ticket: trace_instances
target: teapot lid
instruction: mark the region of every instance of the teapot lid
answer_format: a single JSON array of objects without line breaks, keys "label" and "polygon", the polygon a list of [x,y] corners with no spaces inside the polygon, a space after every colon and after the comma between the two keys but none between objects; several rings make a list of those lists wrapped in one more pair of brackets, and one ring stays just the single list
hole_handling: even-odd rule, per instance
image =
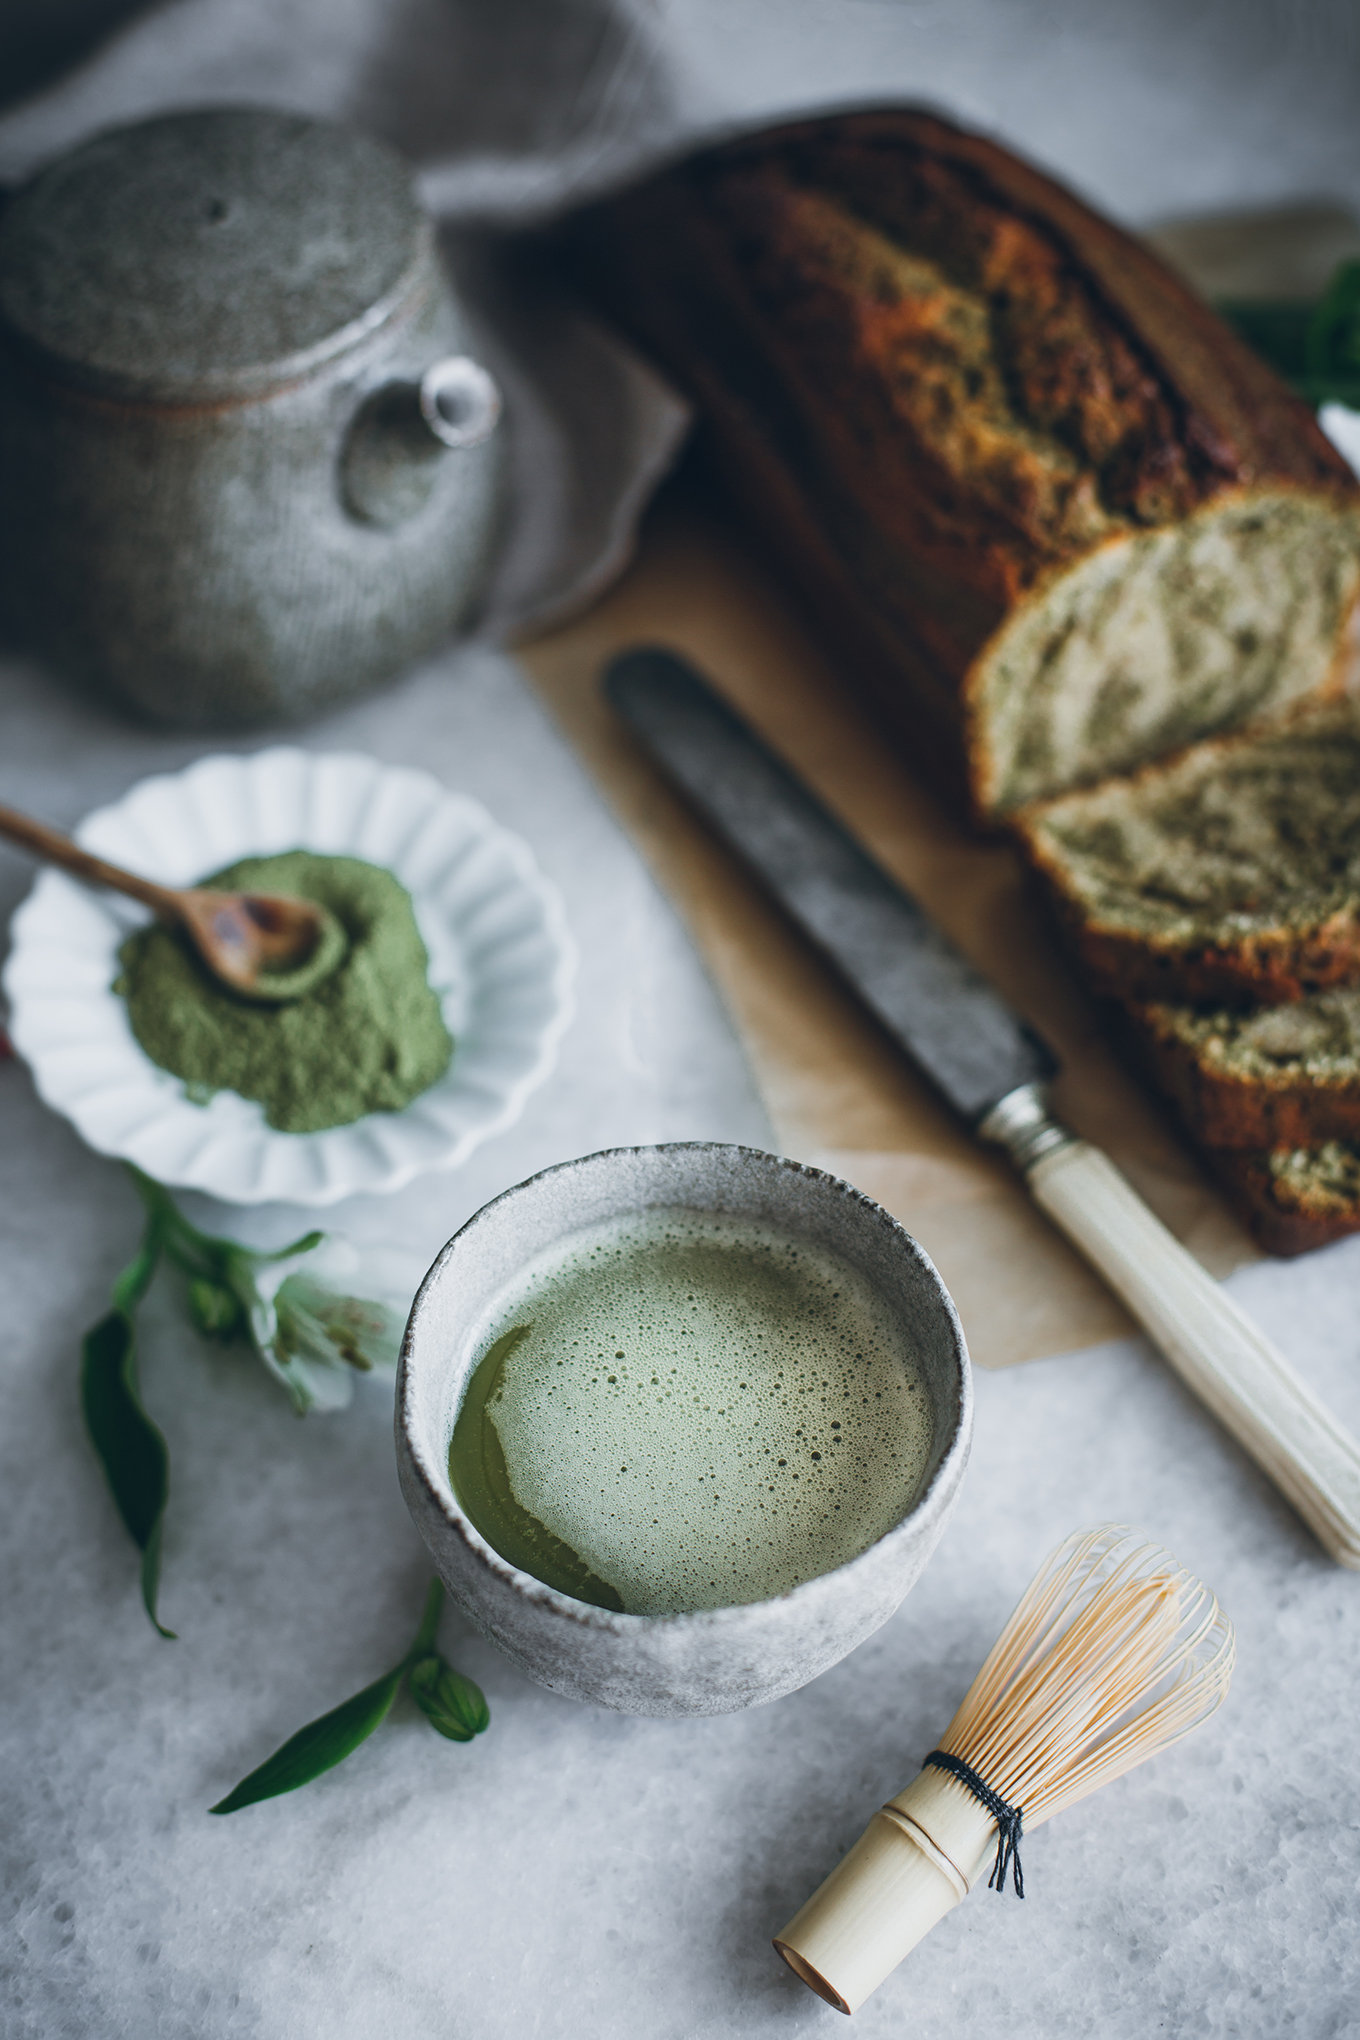
[{"label": "teapot lid", "polygon": [[409,292],[430,245],[431,229],[416,200],[409,166],[381,144],[340,126],[264,108],[195,109],[102,133],[50,165],[16,195],[0,220],[0,320],[65,379],[115,393],[180,401],[254,393],[317,366],[384,322]]}]

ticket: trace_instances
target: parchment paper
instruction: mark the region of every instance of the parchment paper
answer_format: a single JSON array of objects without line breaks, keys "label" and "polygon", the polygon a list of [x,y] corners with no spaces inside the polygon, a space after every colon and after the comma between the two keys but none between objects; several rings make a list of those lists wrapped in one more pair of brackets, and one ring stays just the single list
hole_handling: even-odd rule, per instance
[{"label": "parchment paper", "polygon": [[1109,1153],[1166,1223],[1217,1276],[1257,1256],[1251,1242],[1204,1179],[1159,1106],[1126,1074],[1102,1036],[1100,1016],[1066,970],[1012,848],[970,835],[916,780],[853,701],[774,585],[685,479],[669,488],[647,521],[634,567],[588,615],[518,648],[520,659],[684,917],[739,1032],[784,1152],[842,1175],[890,1209],[930,1253],[957,1302],[974,1359],[989,1368],[1077,1349],[1130,1331],[1122,1308],[1030,1202],[1014,1173],[956,1122],[923,1079],[734,858],[669,788],[601,699],[599,673],[618,649],[662,642],[691,657],[1052,1044],[1063,1063],[1053,1100],[1066,1121]]}]

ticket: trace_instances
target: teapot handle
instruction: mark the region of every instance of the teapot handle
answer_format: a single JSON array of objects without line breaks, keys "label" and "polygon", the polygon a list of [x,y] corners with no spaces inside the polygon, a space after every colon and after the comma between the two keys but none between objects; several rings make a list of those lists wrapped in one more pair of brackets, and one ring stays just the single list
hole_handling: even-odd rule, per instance
[{"label": "teapot handle", "polygon": [[448,448],[462,449],[480,445],[494,432],[502,410],[501,393],[493,377],[481,365],[465,355],[442,358],[425,371],[419,386],[420,413],[432,434]]}]

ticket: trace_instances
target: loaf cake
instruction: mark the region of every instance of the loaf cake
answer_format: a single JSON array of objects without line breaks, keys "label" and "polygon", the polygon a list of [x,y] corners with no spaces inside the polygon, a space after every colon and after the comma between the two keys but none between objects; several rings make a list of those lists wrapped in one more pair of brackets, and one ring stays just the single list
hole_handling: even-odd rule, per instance
[{"label": "loaf cake", "polygon": [[695,401],[736,511],[820,621],[847,684],[867,693],[911,757],[967,787],[975,810],[988,816],[1103,778],[1338,682],[1340,645],[1360,587],[1360,491],[1307,409],[1152,252],[1002,148],[929,115],[891,109],[813,120],[712,149],[577,217],[557,238],[577,282]]},{"label": "loaf cake", "polygon": [[1176,1105],[1190,1133],[1210,1147],[1229,1149],[1300,1148],[1336,1136],[1360,1141],[1360,986],[1339,987],[1295,1003],[1240,1011],[1153,1004],[1130,1009],[1136,1033],[1154,1077]]},{"label": "loaf cake", "polygon": [[1224,1191],[1265,1251],[1291,1257],[1360,1231],[1360,1142],[1333,1139],[1311,1147],[1281,1147],[1269,1152],[1209,1151],[1207,1157]]},{"label": "loaf cake", "polygon": [[1307,409],[1153,253],[1005,150],[930,115],[888,109],[808,121],[711,148],[565,223],[553,240],[575,283],[696,402],[708,456],[737,515],[820,626],[845,684],[874,706],[908,760],[956,787],[978,819],[1015,828],[1053,892],[1092,984],[1125,1000],[1144,1053],[1264,1246],[1288,1254],[1360,1228],[1360,995],[1330,989],[1360,975],[1360,714],[1344,693],[1360,588],[1360,488]]},{"label": "loaf cake", "polygon": [[1168,761],[1028,809],[1013,819],[1032,862],[1050,885],[1059,915],[1095,990],[1118,997],[1189,1002],[1281,1003],[1360,976],[1360,701],[1346,698],[1302,707],[1268,725],[1191,747]]}]

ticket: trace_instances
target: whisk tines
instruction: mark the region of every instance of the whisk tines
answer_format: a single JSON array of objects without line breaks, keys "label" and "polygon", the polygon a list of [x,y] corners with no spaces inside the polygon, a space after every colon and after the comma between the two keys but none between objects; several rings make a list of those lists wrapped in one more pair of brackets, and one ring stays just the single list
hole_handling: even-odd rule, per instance
[{"label": "whisk tines", "polygon": [[938,1746],[964,1760],[1006,1801],[1021,1807],[1028,1830],[1181,1737],[1216,1708],[1227,1691],[1233,1667],[1233,1630],[1211,1593],[1161,1546],[1147,1542],[1125,1526],[1107,1525],[1071,1536],[1051,1554],[1017,1606]]}]

